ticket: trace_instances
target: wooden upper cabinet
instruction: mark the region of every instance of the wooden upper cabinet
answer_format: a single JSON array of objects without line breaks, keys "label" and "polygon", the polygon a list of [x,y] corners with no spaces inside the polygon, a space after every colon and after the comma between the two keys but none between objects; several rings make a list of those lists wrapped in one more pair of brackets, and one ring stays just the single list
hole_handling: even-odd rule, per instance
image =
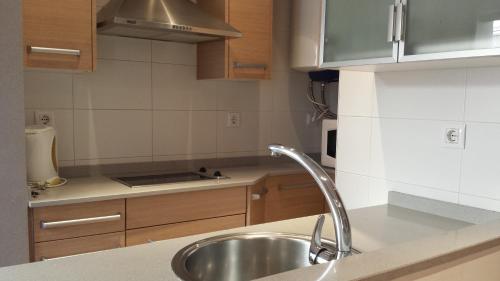
[{"label": "wooden upper cabinet", "polygon": [[243,34],[241,38],[221,40],[217,41],[201,43],[198,44],[198,79],[271,79],[272,57],[272,42],[273,0],[254,0],[250,1],[246,0],[199,0],[198,3],[206,11],[219,18],[224,20]]},{"label": "wooden upper cabinet", "polygon": [[28,67],[63,69],[82,71],[91,71],[95,68],[96,46],[95,48],[96,36],[96,21],[95,0],[23,0],[24,65]]}]

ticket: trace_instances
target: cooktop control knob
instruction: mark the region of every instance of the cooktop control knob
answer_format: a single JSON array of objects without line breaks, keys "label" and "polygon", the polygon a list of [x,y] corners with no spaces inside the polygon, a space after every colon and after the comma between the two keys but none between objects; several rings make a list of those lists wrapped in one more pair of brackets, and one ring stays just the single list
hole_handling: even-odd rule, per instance
[{"label": "cooktop control knob", "polygon": [[216,177],[222,177],[222,175],[220,171],[215,171],[213,176]]},{"label": "cooktop control knob", "polygon": [[201,167],[199,170],[200,173],[206,173],[207,171],[208,170],[204,167]]}]

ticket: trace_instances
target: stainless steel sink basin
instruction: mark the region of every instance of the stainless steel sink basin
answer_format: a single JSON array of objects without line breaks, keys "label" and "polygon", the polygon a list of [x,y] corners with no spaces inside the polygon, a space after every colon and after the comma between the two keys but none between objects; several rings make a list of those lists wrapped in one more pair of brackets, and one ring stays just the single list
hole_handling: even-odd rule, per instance
[{"label": "stainless steel sink basin", "polygon": [[[243,233],[218,236],[199,241],[189,245],[179,251],[172,261],[172,267],[177,276],[184,280],[191,281],[223,281],[227,280],[236,281],[250,280],[295,269],[311,265],[309,259],[310,236],[278,233]],[[324,239],[322,242],[335,248],[334,242]]]}]

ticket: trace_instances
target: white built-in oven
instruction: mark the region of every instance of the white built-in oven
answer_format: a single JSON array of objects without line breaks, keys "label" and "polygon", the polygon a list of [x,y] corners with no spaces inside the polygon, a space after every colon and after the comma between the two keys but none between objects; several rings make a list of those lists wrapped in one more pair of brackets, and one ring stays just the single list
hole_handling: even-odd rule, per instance
[{"label": "white built-in oven", "polygon": [[337,128],[337,120],[329,119],[324,119],[322,122],[322,133],[321,156],[321,164],[324,166],[335,168],[336,164],[336,160]]}]

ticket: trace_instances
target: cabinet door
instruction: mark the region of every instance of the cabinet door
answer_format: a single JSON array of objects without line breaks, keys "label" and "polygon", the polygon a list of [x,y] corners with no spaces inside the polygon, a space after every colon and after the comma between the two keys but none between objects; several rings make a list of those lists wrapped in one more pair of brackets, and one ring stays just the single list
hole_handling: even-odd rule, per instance
[{"label": "cabinet door", "polygon": [[255,0],[251,1],[245,0],[230,0],[229,5],[229,24],[236,28],[243,34],[243,38],[233,39],[229,39],[229,79],[270,79],[271,73],[272,51],[272,29],[273,7],[272,0]]},{"label": "cabinet door", "polygon": [[324,197],[319,188],[310,175],[301,174],[291,175],[270,177],[265,184],[268,190],[265,199],[265,218],[266,222],[270,222],[295,218],[324,213],[325,209],[325,202]]},{"label": "cabinet door", "polygon": [[405,31],[403,40],[400,45],[400,61],[411,61],[433,59],[442,59],[496,55],[500,55],[500,1],[494,0],[404,0]]},{"label": "cabinet door", "polygon": [[390,16],[390,7],[396,3],[394,0],[326,0],[325,14],[323,56],[323,63],[321,67],[336,67],[354,65],[360,65],[386,63],[392,63],[397,61],[397,44],[388,38],[392,36],[389,26],[393,27],[391,18],[394,14],[394,10]]},{"label": "cabinet door", "polygon": [[24,46],[24,65],[30,67],[54,68],[63,69],[91,71],[94,66],[95,18],[95,0],[23,0]]}]

